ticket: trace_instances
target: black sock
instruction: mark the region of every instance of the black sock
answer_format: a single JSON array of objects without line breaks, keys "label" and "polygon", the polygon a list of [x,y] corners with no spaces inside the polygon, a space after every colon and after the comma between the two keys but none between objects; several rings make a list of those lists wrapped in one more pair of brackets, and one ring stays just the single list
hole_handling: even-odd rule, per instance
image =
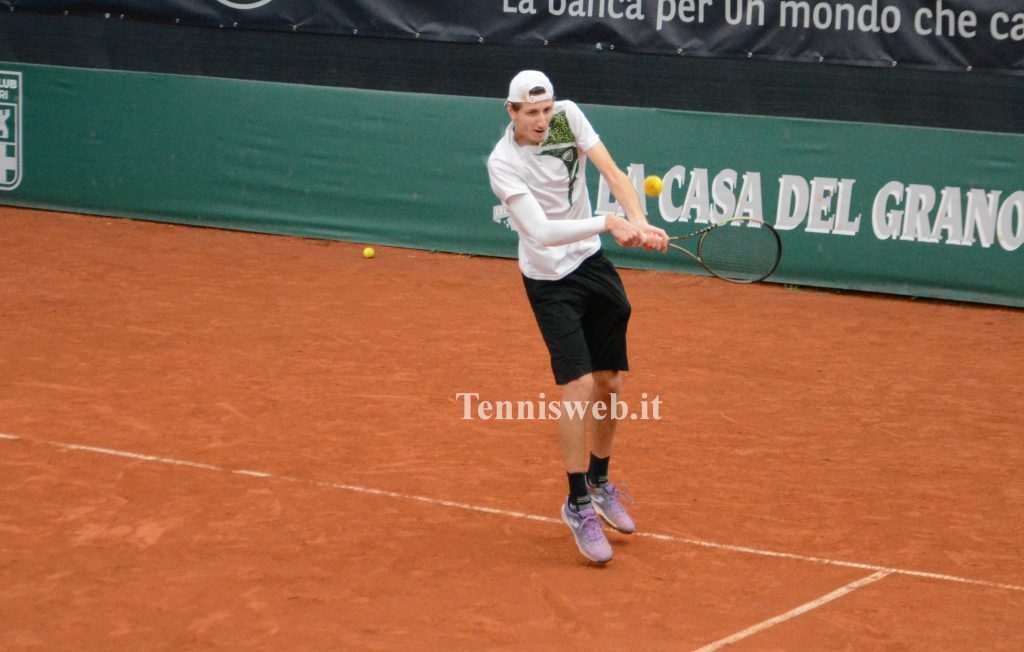
[{"label": "black sock", "polygon": [[575,511],[589,507],[591,503],[591,499],[587,490],[585,474],[581,472],[577,473],[567,473],[569,484],[569,507]]},{"label": "black sock", "polygon": [[610,457],[598,458],[591,453],[589,468],[586,475],[591,486],[600,487],[608,483],[608,476]]}]

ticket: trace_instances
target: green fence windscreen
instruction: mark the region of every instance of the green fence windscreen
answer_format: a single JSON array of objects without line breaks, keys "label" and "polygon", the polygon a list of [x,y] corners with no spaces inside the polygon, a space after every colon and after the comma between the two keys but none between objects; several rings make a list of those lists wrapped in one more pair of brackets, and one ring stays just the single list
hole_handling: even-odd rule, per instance
[{"label": "green fence windscreen", "polygon": [[[0,168],[16,169],[19,183],[0,187],[0,203],[238,229],[508,257],[515,257],[515,235],[503,226],[488,184],[485,160],[508,120],[499,100],[0,63],[0,80],[19,79],[0,96]],[[583,105],[617,162],[639,183],[650,173],[667,178],[662,197],[646,199],[651,221],[681,233],[723,216],[752,215],[778,225],[785,251],[774,281],[1024,306],[1024,136],[988,133]],[[693,272],[687,260],[607,245],[615,261],[624,266]],[[614,210],[593,171],[589,177],[594,208]]]}]

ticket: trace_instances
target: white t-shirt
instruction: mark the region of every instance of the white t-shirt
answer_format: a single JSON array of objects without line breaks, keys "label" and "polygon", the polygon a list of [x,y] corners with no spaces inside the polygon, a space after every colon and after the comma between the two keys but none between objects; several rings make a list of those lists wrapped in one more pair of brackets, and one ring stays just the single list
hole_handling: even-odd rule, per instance
[{"label": "white t-shirt", "polygon": [[[520,146],[514,140],[514,124],[509,124],[503,137],[496,145],[488,159],[488,168],[492,190],[509,211],[511,223],[519,235],[518,257],[520,269],[525,276],[539,280],[559,280],[575,270],[582,261],[599,250],[602,245],[598,234],[603,231],[604,217],[593,217],[585,176],[586,152],[599,142],[600,138],[578,106],[570,100],[554,102],[552,119],[545,142],[538,146]],[[528,195],[534,198],[548,221],[581,221],[577,223],[553,225],[559,227],[553,236],[534,218],[535,212],[524,210],[520,195]],[[521,209],[510,207],[510,202]]]}]

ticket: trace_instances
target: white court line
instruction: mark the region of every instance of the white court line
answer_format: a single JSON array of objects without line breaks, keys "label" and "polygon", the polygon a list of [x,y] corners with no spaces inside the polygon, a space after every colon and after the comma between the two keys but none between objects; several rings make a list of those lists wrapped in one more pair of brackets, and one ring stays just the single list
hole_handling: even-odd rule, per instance
[{"label": "white court line", "polygon": [[72,444],[66,444],[55,442],[42,442],[69,450],[73,450],[98,453],[108,455],[161,463],[165,464],[178,465],[203,469],[218,471],[225,471],[220,467],[202,463],[174,459],[104,448]]},{"label": "white court line", "polygon": [[[290,482],[371,495],[412,501],[439,506],[552,524],[562,524],[559,519],[505,509],[482,506],[412,494],[404,494],[392,491],[349,484],[308,480],[246,469],[230,470],[214,465],[105,448],[64,443],[0,433],[0,440],[17,440],[52,446],[67,450],[89,452],[164,464],[189,467],[273,480]],[[895,568],[865,563],[846,561],[714,542],[658,533],[638,532],[632,536],[677,543],[729,552],[734,552],[758,556],[858,569],[919,578],[1005,590],[1024,592],[1024,586],[917,570]]]},{"label": "white court line", "polygon": [[798,616],[846,595],[862,587],[880,580],[893,573],[886,571],[880,571],[850,583],[834,591],[777,616],[768,619],[734,634],[699,648],[696,652],[713,652]]},{"label": "white court line", "polygon": [[235,470],[231,472],[235,474],[261,478],[273,478],[270,474],[264,472],[249,470]]},{"label": "white court line", "polygon": [[939,573],[889,567],[865,563],[840,560],[753,548],[729,544],[725,544],[661,534],[638,532],[632,536],[646,537],[721,550],[761,556],[778,558],[848,568],[876,571],[883,571],[898,575],[993,588],[1024,592],[1024,585],[1018,585],[981,580]]}]

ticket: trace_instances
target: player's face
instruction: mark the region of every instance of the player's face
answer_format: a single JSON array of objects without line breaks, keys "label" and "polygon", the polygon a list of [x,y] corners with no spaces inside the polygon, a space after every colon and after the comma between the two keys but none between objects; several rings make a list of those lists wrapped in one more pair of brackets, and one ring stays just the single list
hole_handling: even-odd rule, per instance
[{"label": "player's face", "polygon": [[515,141],[521,145],[540,145],[546,139],[549,125],[553,115],[553,100],[549,99],[541,102],[520,104],[520,108],[516,110],[509,106],[509,113],[514,125]]}]

